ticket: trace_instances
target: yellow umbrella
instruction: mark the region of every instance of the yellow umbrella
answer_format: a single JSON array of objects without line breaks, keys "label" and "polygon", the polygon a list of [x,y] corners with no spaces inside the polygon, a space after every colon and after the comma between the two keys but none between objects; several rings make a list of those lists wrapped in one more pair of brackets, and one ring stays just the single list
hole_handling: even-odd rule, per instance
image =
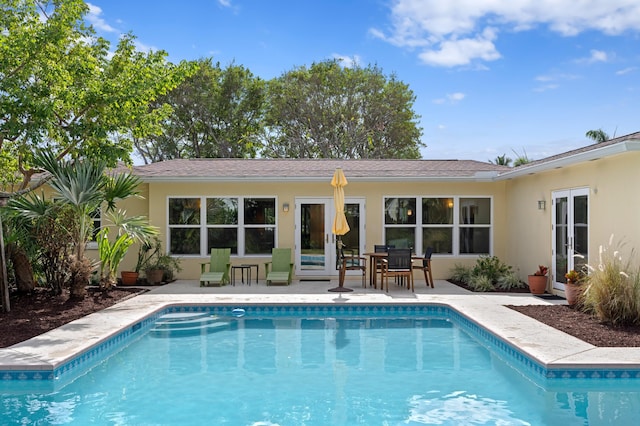
[{"label": "yellow umbrella", "polygon": [[332,231],[335,235],[345,235],[350,229],[349,225],[348,225],[344,211],[344,188],[348,183],[346,178],[341,168],[339,166],[335,172],[331,181],[331,184],[334,188],[334,194],[335,214]]},{"label": "yellow umbrella", "polygon": [[[348,182],[341,168],[339,166],[335,171],[331,183],[334,188],[334,193],[335,215],[332,230],[333,233],[338,236],[337,244],[340,249],[342,248],[341,236],[349,232],[350,228],[347,222],[344,210],[344,186],[346,186]],[[334,292],[349,292],[354,290],[343,287],[345,270],[340,268],[339,286],[328,290]]]}]

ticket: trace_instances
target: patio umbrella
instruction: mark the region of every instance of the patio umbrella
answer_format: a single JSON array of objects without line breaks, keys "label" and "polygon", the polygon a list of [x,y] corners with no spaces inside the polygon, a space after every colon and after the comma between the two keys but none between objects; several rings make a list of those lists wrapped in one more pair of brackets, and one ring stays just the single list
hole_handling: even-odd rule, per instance
[{"label": "patio umbrella", "polygon": [[[334,173],[331,183],[334,189],[334,193],[335,215],[332,228],[332,232],[337,236],[337,242],[338,248],[342,248],[342,243],[341,236],[347,233],[350,229],[344,211],[344,188],[348,183],[348,182],[341,168],[339,166]],[[345,277],[340,276],[339,282],[339,286],[328,291],[351,291],[353,290],[343,287],[343,278]]]}]

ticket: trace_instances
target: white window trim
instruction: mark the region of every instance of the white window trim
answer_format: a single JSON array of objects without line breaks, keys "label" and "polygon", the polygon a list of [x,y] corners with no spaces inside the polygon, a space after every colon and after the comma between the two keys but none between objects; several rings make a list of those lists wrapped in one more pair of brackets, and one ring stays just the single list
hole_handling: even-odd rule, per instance
[{"label": "white window trim", "polygon": [[[493,245],[494,237],[494,197],[490,195],[475,194],[467,195],[426,194],[428,195],[383,195],[381,204],[382,234],[383,241],[386,241],[386,232],[387,228],[401,227],[414,227],[414,238],[415,244],[414,251],[417,253],[424,253],[425,249],[422,237],[422,229],[425,227],[453,227],[452,240],[452,254],[442,254],[434,253],[434,256],[440,257],[475,258],[485,254],[480,254],[460,253],[460,227],[479,228],[489,228],[489,255],[493,255],[494,251]],[[425,225],[421,223],[422,213],[422,198],[449,198],[453,199],[453,223],[449,224]],[[385,201],[390,198],[414,198],[416,201],[416,210],[414,214],[416,218],[416,224],[390,224],[388,226],[385,222]],[[490,205],[490,224],[464,224],[460,223],[460,199],[477,198],[489,199]]]},{"label": "white window trim", "polygon": [[[209,228],[237,228],[237,254],[232,254],[232,257],[268,257],[272,254],[251,254],[247,255],[245,252],[245,228],[268,228],[270,227],[274,229],[274,247],[278,246],[279,201],[277,196],[273,195],[227,195],[211,194],[209,195],[171,195],[166,197],[166,242],[168,249],[171,245],[170,236],[171,229],[184,228],[194,228],[198,227],[200,230],[200,254],[172,254],[172,256],[184,258],[206,258],[210,256],[206,249]],[[223,198],[234,198],[238,200],[238,223],[226,225],[222,224],[210,225],[206,223],[206,203],[207,199],[220,199]],[[200,224],[196,225],[171,225],[169,222],[169,204],[171,199],[200,199]],[[244,199],[273,199],[275,212],[275,224],[271,225],[261,224],[244,225]]]}]

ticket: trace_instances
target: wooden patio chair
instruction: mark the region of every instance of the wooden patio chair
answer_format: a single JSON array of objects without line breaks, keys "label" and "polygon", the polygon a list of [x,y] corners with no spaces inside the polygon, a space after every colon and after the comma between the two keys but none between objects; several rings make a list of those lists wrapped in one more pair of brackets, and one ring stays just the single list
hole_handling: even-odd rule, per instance
[{"label": "wooden patio chair", "polygon": [[266,285],[271,285],[275,282],[283,283],[286,285],[290,285],[292,280],[294,264],[291,261],[291,248],[272,248],[272,260],[265,263]]},{"label": "wooden patio chair", "polygon": [[407,278],[408,287],[414,292],[414,288],[412,264],[412,250],[407,248],[408,249],[389,249],[387,258],[382,260],[382,281],[388,293],[389,290],[388,282],[390,277],[397,277],[402,283],[404,278]]},{"label": "wooden patio chair", "polygon": [[424,274],[425,280],[427,287],[434,288],[434,283],[432,275],[431,262],[431,257],[434,251],[432,247],[427,247],[424,257],[421,265],[413,265],[413,269],[422,270]]},{"label": "wooden patio chair", "polygon": [[[201,264],[200,286],[210,286],[208,285],[218,286],[227,285],[230,281],[230,262],[231,248],[211,248],[210,261]],[[206,266],[209,265],[209,271],[206,271]]]}]

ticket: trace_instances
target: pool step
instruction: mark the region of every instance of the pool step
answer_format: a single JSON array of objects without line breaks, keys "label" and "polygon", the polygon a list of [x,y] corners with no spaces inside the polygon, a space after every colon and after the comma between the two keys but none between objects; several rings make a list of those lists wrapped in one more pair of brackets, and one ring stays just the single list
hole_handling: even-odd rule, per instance
[{"label": "pool step", "polygon": [[152,337],[168,337],[191,336],[201,334],[207,334],[228,329],[231,324],[227,321],[223,321],[220,317],[206,313],[173,313],[164,315],[157,320],[154,327],[149,332]]}]

